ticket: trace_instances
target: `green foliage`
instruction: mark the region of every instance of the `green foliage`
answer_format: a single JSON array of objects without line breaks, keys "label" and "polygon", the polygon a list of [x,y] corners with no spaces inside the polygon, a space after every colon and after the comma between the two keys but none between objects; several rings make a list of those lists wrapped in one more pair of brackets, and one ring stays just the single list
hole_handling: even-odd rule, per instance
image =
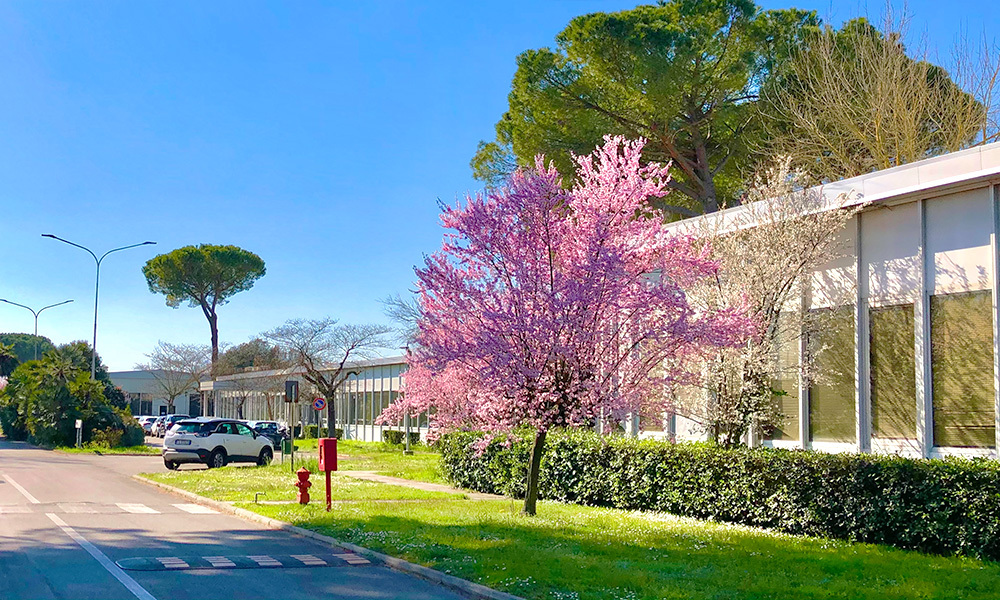
[{"label": "green foliage", "polygon": [[186,246],[155,257],[147,262],[143,268],[150,292],[164,294],[168,305],[175,308],[185,301],[192,307],[216,306],[226,303],[234,294],[250,289],[256,281],[266,273],[264,261],[256,254],[232,245],[225,246],[202,244],[198,246]]},{"label": "green foliage", "polygon": [[12,345],[19,364],[33,359],[35,355],[35,344],[37,339],[38,347],[38,354],[40,357],[43,353],[56,349],[48,338],[25,333],[4,333],[0,335],[0,344]]},{"label": "green foliage", "polygon": [[[882,544],[941,554],[958,554],[1000,561],[1000,464],[989,460],[920,460],[889,456],[839,454],[763,449],[722,449],[709,445],[668,443],[622,437],[602,437],[590,432],[551,432],[543,459],[540,482],[540,497],[578,504],[636,510],[652,510],[705,519],[776,529],[783,532]],[[476,444],[483,434],[460,433],[447,436],[441,443],[445,476],[455,485],[486,492],[523,496],[531,438],[521,434],[509,443],[495,439],[479,454]]]},{"label": "green foliage", "polygon": [[271,369],[280,368],[283,364],[281,353],[279,348],[259,338],[255,338],[247,342],[235,346],[220,354],[216,373],[222,375],[231,374],[253,369]]},{"label": "green foliage", "polygon": [[12,374],[14,370],[20,362],[19,358],[15,352],[13,344],[6,344],[0,341],[0,377],[7,377]]},{"label": "green foliage", "polygon": [[516,164],[529,165],[542,152],[567,176],[573,172],[570,152],[587,155],[608,134],[648,138],[643,158],[663,163],[675,161],[673,188],[679,192],[668,200],[681,215],[713,211],[736,199],[743,170],[758,160],[753,150],[758,140],[753,109],[760,86],[807,33],[819,27],[815,13],[795,9],[762,11],[751,0],[673,0],[615,13],[595,13],[574,18],[557,37],[557,49],[528,50],[518,56],[506,113],[497,124],[496,142],[481,143],[472,164],[476,177],[494,183]]},{"label": "green foliage", "polygon": [[[94,435],[108,437],[108,431],[120,431],[120,441],[142,444],[141,429],[129,413],[123,393],[111,384],[104,366],[100,364],[95,381],[90,378],[90,348],[85,342],[74,342],[45,353],[40,360],[26,362],[17,367],[11,375],[7,386],[0,393],[0,425],[8,437],[50,446],[71,445],[75,442],[75,420],[83,420],[83,440],[90,441]],[[136,428],[140,433],[136,443]]]},{"label": "green foliage", "polygon": [[[319,425],[305,425],[304,438],[307,439],[317,439],[321,431]],[[337,439],[343,439],[343,429],[335,428],[334,431],[334,437]],[[323,433],[327,432],[325,427],[321,429]]]},{"label": "green foliage", "polygon": [[[405,432],[404,431],[388,430],[383,430],[382,435],[383,442],[394,445],[403,445]],[[410,446],[415,445],[420,443],[420,434],[416,432],[412,432],[409,434]]]}]

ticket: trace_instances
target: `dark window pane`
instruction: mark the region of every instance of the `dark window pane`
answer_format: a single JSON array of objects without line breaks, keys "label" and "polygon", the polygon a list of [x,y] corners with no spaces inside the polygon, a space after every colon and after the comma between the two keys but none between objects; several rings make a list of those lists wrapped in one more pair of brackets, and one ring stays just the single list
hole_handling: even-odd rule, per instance
[{"label": "dark window pane", "polygon": [[932,296],[930,304],[934,445],[956,447],[991,447],[995,445],[993,364],[992,299],[989,290],[969,293]]},{"label": "dark window pane", "polygon": [[799,316],[793,312],[784,312],[779,315],[777,326],[776,359],[776,379],[771,383],[779,416],[780,424],[770,432],[767,439],[797,441],[799,437],[799,390],[798,386],[799,364]]},{"label": "dark window pane", "polygon": [[817,331],[810,334],[808,344],[816,376],[809,389],[810,420],[810,439],[814,441],[844,442],[851,443],[855,442],[855,347],[854,308],[849,306],[817,310]]},{"label": "dark window pane", "polygon": [[914,338],[914,313],[913,304],[875,308],[870,311],[870,356],[871,400],[873,427],[873,436],[880,438],[916,438],[916,406],[915,361]]}]

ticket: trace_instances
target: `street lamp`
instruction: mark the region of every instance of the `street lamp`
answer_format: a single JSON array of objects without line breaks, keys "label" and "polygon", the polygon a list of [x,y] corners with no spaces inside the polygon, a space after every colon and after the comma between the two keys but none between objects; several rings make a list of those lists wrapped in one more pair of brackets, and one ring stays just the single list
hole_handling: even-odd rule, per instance
[{"label": "street lamp", "polygon": [[4,299],[0,299],[1,302],[24,308],[30,311],[34,316],[34,360],[38,360],[38,320],[40,313],[47,309],[69,303],[73,302],[73,300],[68,300],[55,304],[44,307],[36,311],[29,307],[21,304]]},{"label": "street lamp", "polygon": [[146,245],[153,245],[157,242],[149,241],[139,243],[113,249],[106,252],[99,258],[93,251],[83,246],[56,236],[52,234],[42,234],[42,237],[51,238],[81,249],[89,253],[94,259],[96,263],[95,298],[92,355],[91,378],[96,380],[96,349],[98,314],[98,308],[100,269],[101,264],[105,257],[112,253],[128,249]]}]

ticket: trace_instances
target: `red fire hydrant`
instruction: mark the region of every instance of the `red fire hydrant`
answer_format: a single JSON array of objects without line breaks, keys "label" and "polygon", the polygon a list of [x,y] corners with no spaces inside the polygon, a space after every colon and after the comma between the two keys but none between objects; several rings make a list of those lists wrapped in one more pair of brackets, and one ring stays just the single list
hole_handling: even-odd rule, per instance
[{"label": "red fire hydrant", "polygon": [[304,468],[300,468],[296,473],[298,481],[292,485],[298,488],[297,497],[297,501],[301,504],[308,504],[310,500],[309,489],[312,485],[309,479],[311,472]]}]

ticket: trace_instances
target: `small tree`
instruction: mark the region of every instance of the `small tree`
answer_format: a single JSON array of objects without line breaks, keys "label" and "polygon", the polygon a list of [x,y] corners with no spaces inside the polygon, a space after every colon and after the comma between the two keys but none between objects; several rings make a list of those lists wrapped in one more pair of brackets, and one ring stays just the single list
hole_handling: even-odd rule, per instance
[{"label": "small tree", "polygon": [[183,302],[188,302],[189,306],[201,308],[210,326],[211,336],[211,360],[213,368],[219,357],[219,342],[217,308],[230,300],[233,295],[251,288],[266,272],[264,261],[255,254],[238,247],[203,244],[198,246],[187,246],[155,257],[147,262],[143,269],[150,291],[165,295],[167,305],[175,309]]},{"label": "small tree", "polygon": [[[578,177],[571,190],[565,189],[557,171],[538,157],[535,170],[518,172],[507,185],[443,210],[442,223],[454,231],[417,272],[422,314],[417,344],[406,379],[406,394],[396,411],[430,412],[439,429],[480,427],[495,435],[528,425],[535,431],[523,512],[535,514],[541,458],[548,429],[561,426],[589,426],[606,414],[620,418],[661,403],[664,384],[694,376],[686,366],[708,349],[736,344],[750,331],[750,323],[735,310],[697,311],[688,303],[684,289],[715,273],[715,264],[692,246],[690,238],[664,236],[661,211],[649,209],[648,199],[667,194],[668,170],[664,166],[639,164],[643,143],[610,137],[592,155],[576,158]],[[454,383],[446,394],[437,379]]]},{"label": "small tree", "polygon": [[150,372],[167,402],[168,412],[173,414],[176,398],[198,389],[201,379],[209,374],[210,366],[210,350],[207,345],[173,344],[159,341],[153,351],[147,355],[149,362],[144,364],[136,364],[135,369]]},{"label": "small tree", "polygon": [[390,327],[374,324],[339,324],[335,319],[326,318],[317,320],[295,319],[287,321],[284,325],[263,334],[264,338],[278,345],[292,366],[302,370],[304,379],[315,387],[327,403],[328,424],[331,430],[336,427],[336,411],[335,400],[337,391],[349,376],[356,373],[347,366],[350,362],[374,357],[379,349],[385,348],[388,343],[387,336],[391,331]]},{"label": "small tree", "polygon": [[[697,394],[688,402],[681,402],[679,408],[684,415],[703,424],[721,445],[731,447],[741,444],[752,428],[758,432],[781,424],[782,418],[774,397],[777,380],[798,378],[800,372],[808,372],[808,364],[781,364],[778,354],[781,344],[797,347],[802,337],[825,326],[822,315],[801,311],[802,285],[809,275],[842,255],[841,241],[845,226],[862,207],[847,195],[827,200],[819,188],[806,188],[807,174],[790,169],[790,159],[784,158],[768,166],[751,181],[742,212],[722,218],[705,218],[695,227],[719,264],[717,276],[704,279],[692,294],[695,303],[710,310],[742,303],[759,328],[757,334],[738,347],[719,348],[703,383],[711,398],[706,402],[703,394]],[[840,282],[848,287],[834,292],[834,282],[828,282],[828,293],[853,298],[853,283]]]}]

